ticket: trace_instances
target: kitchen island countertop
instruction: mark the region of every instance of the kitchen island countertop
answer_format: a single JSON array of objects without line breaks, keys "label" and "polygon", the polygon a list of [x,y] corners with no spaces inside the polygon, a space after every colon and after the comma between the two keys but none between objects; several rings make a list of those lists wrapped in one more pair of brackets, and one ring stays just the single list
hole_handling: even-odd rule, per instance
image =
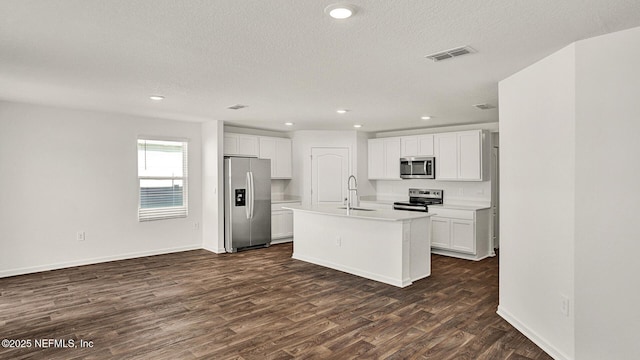
[{"label": "kitchen island countertop", "polygon": [[[357,210],[353,209],[348,212],[339,205],[315,205],[311,206],[293,205],[286,205],[282,207],[287,209],[319,214],[344,217],[356,218],[372,220],[391,221],[402,221],[428,217],[432,216],[433,214],[425,212],[420,212],[396,210],[391,209],[387,210],[381,209],[373,209],[369,211],[365,210]],[[361,207],[366,208],[366,206]]]}]

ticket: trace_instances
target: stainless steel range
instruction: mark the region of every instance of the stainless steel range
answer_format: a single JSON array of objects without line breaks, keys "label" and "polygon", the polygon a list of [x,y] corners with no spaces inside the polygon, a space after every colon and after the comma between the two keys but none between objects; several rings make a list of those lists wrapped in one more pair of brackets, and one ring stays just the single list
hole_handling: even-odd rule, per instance
[{"label": "stainless steel range", "polygon": [[443,204],[443,190],[425,189],[419,189],[413,188],[409,190],[409,202],[394,202],[393,208],[396,210],[400,210],[417,211],[428,212],[428,205]]}]

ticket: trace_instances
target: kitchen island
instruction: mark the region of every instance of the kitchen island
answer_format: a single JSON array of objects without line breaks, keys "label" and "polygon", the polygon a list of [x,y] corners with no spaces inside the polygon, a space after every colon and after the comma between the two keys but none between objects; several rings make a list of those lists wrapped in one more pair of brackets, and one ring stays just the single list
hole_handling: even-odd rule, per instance
[{"label": "kitchen island", "polygon": [[326,205],[306,206],[297,205],[284,207],[294,212],[293,258],[400,287],[408,286],[414,281],[430,276],[431,265],[430,258],[430,213],[379,209],[371,210],[347,210],[336,205]]}]

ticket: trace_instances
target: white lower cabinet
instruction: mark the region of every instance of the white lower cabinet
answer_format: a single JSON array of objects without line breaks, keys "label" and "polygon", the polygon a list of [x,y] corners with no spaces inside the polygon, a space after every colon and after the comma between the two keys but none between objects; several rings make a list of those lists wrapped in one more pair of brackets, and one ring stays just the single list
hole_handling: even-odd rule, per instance
[{"label": "white lower cabinet", "polygon": [[476,249],[474,229],[475,225],[474,221],[468,220],[451,219],[451,249],[458,251],[474,254]]},{"label": "white lower cabinet", "polygon": [[478,260],[495,255],[493,251],[493,247],[490,242],[489,229],[489,209],[475,210],[439,209],[430,208],[429,211],[437,214],[432,217],[432,241],[431,245],[433,253],[473,260]]},{"label": "white lower cabinet", "polygon": [[430,219],[432,219],[432,239],[431,246],[440,248],[449,249],[451,248],[451,220],[447,218],[443,218],[434,216]]},{"label": "white lower cabinet", "polygon": [[272,211],[272,239],[277,239],[282,238],[291,237],[293,233],[293,216],[292,211],[286,210],[280,211]]},{"label": "white lower cabinet", "polygon": [[301,203],[284,203],[272,204],[271,221],[272,244],[287,242],[292,240],[293,232],[293,213],[291,210],[283,209],[282,206],[293,205],[301,205]]}]

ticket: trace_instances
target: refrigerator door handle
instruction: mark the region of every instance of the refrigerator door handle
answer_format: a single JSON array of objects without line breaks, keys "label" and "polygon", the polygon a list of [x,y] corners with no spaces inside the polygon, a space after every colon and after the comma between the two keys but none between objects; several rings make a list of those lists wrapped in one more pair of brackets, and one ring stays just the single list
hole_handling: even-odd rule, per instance
[{"label": "refrigerator door handle", "polygon": [[249,192],[250,194],[249,205],[250,203],[250,215],[249,219],[253,219],[254,213],[254,200],[255,202],[254,195],[254,183],[253,172],[249,172],[250,184]]},{"label": "refrigerator door handle", "polygon": [[246,186],[247,192],[245,202],[245,211],[246,217],[247,219],[251,219],[251,208],[250,210],[252,199],[251,190],[252,182],[251,184],[250,172],[246,172]]}]

